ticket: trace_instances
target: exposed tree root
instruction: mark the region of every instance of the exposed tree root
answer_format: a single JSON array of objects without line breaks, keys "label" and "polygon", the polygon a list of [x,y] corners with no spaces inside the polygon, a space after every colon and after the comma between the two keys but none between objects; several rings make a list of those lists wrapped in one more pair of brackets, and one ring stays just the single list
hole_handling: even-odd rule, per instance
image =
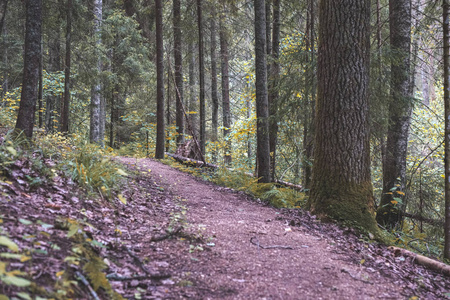
[{"label": "exposed tree root", "polygon": [[446,276],[450,276],[450,265],[448,265],[442,262],[434,260],[430,258],[412,252],[405,249],[392,246],[388,248],[393,251],[394,251],[395,256],[403,255],[404,256],[412,257],[415,263],[416,263],[430,269],[442,274]]}]

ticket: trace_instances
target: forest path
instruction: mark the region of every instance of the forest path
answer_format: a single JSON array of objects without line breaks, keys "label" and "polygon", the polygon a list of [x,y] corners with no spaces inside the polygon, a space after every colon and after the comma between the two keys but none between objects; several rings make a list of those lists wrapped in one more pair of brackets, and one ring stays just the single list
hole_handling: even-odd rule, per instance
[{"label": "forest path", "polygon": [[252,201],[246,196],[201,180],[156,161],[149,159],[118,158],[121,162],[147,172],[153,182],[166,190],[186,208],[185,220],[186,224],[183,230],[199,237],[203,244],[187,243],[184,238],[167,254],[166,259],[170,264],[176,264],[178,276],[173,276],[175,293],[169,298],[222,299],[400,299],[407,297],[404,290],[384,273],[362,265],[358,257],[353,257],[354,250],[344,251],[337,246],[336,242],[322,235],[309,233],[308,225],[292,226],[294,222],[289,222],[280,210]]}]

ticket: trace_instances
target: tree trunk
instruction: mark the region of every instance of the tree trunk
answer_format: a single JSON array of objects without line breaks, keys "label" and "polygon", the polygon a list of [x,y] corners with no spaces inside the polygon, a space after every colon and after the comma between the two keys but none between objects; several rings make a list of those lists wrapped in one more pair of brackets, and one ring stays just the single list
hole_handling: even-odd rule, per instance
[{"label": "tree trunk", "polygon": [[265,0],[254,0],[255,20],[255,64],[256,86],[256,102],[257,124],[257,165],[259,182],[265,183],[270,182],[270,158],[269,135],[269,113],[267,89],[267,74],[266,51],[266,29],[265,6]]},{"label": "tree trunk", "polygon": [[[170,94],[171,88],[171,75],[170,70],[171,72],[170,64],[171,66],[170,60],[170,56],[168,52],[167,55],[167,85],[166,106],[166,123],[167,127],[165,128],[170,128],[172,122],[171,119],[171,111],[170,113],[171,107],[170,108],[171,103],[171,92]],[[166,131],[166,148],[165,152],[170,152],[170,146],[171,142],[170,137],[170,129]]]},{"label": "tree trunk", "polygon": [[[61,60],[60,38],[61,34],[60,27],[58,24],[54,30],[53,34],[50,36],[49,41],[48,50],[49,60],[47,70],[52,74],[61,70],[61,65],[60,58]],[[46,132],[52,132],[56,129],[55,126],[54,119],[58,119],[55,115],[55,110],[57,115],[61,106],[60,99],[61,97],[58,95],[50,95],[46,97],[45,120]],[[58,13],[58,21],[61,17]]]},{"label": "tree trunk", "polygon": [[212,154],[214,164],[217,160],[216,144],[218,140],[218,114],[219,104],[217,82],[217,70],[216,47],[216,20],[215,22],[216,15],[213,7],[213,10],[210,20],[211,42],[210,48],[211,54],[211,90],[212,112],[212,134],[211,139],[214,144],[213,149],[214,149]]},{"label": "tree trunk", "polygon": [[323,218],[327,217],[361,227],[373,232],[377,230],[374,214],[374,207],[370,168],[369,115],[370,23],[370,0],[349,0],[335,1],[321,0],[319,14],[318,92],[316,111],[316,132],[312,188],[308,204],[312,212]]},{"label": "tree trunk", "polygon": [[[190,56],[189,63],[189,89],[188,108],[189,112],[197,112],[197,106],[195,94],[195,84],[196,80],[195,75],[195,66],[196,62],[194,54],[194,45],[191,41],[188,46],[188,51]],[[189,121],[192,127],[192,130],[196,137],[198,137],[198,127],[197,114],[189,113],[188,115]]]},{"label": "tree trunk", "polygon": [[156,18],[156,51],[157,85],[157,127],[156,140],[155,159],[164,159],[165,140],[164,99],[164,64],[163,31],[163,21],[162,17],[163,9],[161,0],[155,0]]},{"label": "tree trunk", "polygon": [[43,128],[44,121],[43,118],[43,114],[44,110],[43,105],[43,58],[43,45],[41,41],[41,51],[39,61],[39,69],[38,78],[39,76],[38,85],[38,123],[39,128]]},{"label": "tree trunk", "polygon": [[401,222],[402,218],[401,212],[404,208],[406,181],[406,161],[409,129],[413,104],[412,95],[410,64],[411,30],[411,0],[389,0],[389,7],[390,35],[390,41],[393,54],[391,65],[391,97],[389,107],[389,122],[385,158],[383,164],[383,192],[380,203],[380,207],[377,211],[377,222],[381,225],[387,228],[393,228]]},{"label": "tree trunk", "polygon": [[443,0],[443,28],[444,50],[443,56],[444,62],[444,92],[445,114],[445,191],[445,215],[444,236],[445,234],[444,243],[444,258],[450,259],[450,0]]},{"label": "tree trunk", "polygon": [[204,63],[204,59],[203,32],[202,9],[202,0],[197,0],[197,20],[198,28],[199,50],[199,72],[200,94],[200,139],[200,146],[202,154],[205,155],[206,134],[205,103],[205,86]]},{"label": "tree trunk", "polygon": [[184,134],[185,130],[183,108],[182,110],[183,102],[183,80],[182,57],[182,43],[181,20],[181,15],[180,0],[173,0],[173,17],[174,39],[174,54],[175,76],[175,87],[176,91],[175,95],[176,99],[176,116],[177,138],[177,145],[184,143]]},{"label": "tree trunk", "polygon": [[26,22],[24,64],[21,99],[15,128],[18,135],[21,131],[30,139],[32,138],[35,113],[38,90],[39,60],[41,53],[42,4],[42,0],[26,0]]},{"label": "tree trunk", "polygon": [[8,0],[0,0],[0,35],[3,31],[3,26],[7,10],[7,8]]},{"label": "tree trunk", "polygon": [[72,14],[72,0],[67,0],[67,9],[66,40],[66,46],[65,67],[64,71],[65,75],[64,90],[64,98],[62,103],[60,120],[61,126],[61,132],[68,133],[69,129],[69,116],[70,94],[70,84],[71,62],[71,48]]},{"label": "tree trunk", "polygon": [[222,96],[223,134],[225,142],[224,157],[224,161],[225,165],[229,165],[232,161],[231,150],[231,140],[229,136],[231,129],[230,97],[229,94],[229,59],[228,44],[227,31],[224,22],[224,12],[220,19],[220,30],[219,34],[220,44],[221,66],[221,74]]},{"label": "tree trunk", "polygon": [[94,24],[93,33],[95,37],[96,46],[96,59],[95,76],[94,83],[91,89],[90,133],[90,142],[99,144],[103,146],[103,140],[104,136],[101,131],[102,107],[102,99],[101,90],[100,75],[102,66],[101,65],[101,60],[98,47],[99,48],[102,42],[100,33],[101,29],[102,17],[102,0],[94,0],[93,14],[94,16]]},{"label": "tree trunk", "polygon": [[314,145],[314,123],[315,109],[316,87],[315,60],[316,56],[315,49],[315,0],[308,0],[308,13],[306,30],[307,34],[306,41],[306,48],[311,50],[306,62],[305,79],[306,88],[305,93],[306,104],[304,120],[303,143],[303,160],[302,164],[303,178],[303,186],[308,190],[310,189],[312,172],[312,164]]},{"label": "tree trunk", "polygon": [[280,0],[274,0],[273,5],[273,19],[272,34],[271,61],[269,69],[268,67],[269,75],[269,87],[268,91],[269,113],[269,143],[271,159],[271,181],[274,182],[276,173],[276,153],[278,130],[278,101],[279,95],[277,86],[279,81],[280,69],[279,59],[280,53]]}]

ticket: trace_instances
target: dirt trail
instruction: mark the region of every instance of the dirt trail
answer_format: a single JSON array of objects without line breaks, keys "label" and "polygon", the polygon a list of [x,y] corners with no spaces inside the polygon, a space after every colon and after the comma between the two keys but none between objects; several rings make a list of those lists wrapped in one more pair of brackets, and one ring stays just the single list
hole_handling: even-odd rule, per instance
[{"label": "dirt trail", "polygon": [[354,250],[344,251],[337,246],[337,242],[321,235],[311,234],[306,226],[292,226],[295,222],[287,220],[281,211],[250,200],[247,196],[229,190],[197,179],[161,163],[148,159],[139,160],[122,158],[121,162],[136,166],[143,170],[151,169],[150,176],[152,181],[166,189],[176,198],[185,200],[187,229],[191,234],[200,233],[203,243],[200,250],[194,245],[187,243],[176,246],[171,253],[167,252],[165,258],[175,265],[179,276],[174,276],[174,293],[170,297],[212,299],[396,299],[402,299],[413,295],[384,272],[364,266],[358,258],[352,258]]}]

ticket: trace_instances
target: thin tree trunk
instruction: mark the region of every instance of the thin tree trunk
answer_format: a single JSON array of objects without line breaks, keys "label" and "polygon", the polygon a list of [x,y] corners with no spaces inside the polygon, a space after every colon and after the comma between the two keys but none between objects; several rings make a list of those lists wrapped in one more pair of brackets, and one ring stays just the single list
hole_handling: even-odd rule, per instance
[{"label": "thin tree trunk", "polygon": [[6,16],[8,0],[0,0],[0,35],[3,31],[3,28],[5,17]]},{"label": "thin tree trunk", "polygon": [[211,90],[212,112],[212,135],[211,139],[214,144],[213,149],[214,149],[212,154],[213,158],[213,163],[217,162],[217,155],[216,144],[218,140],[218,117],[219,101],[218,97],[217,76],[217,70],[216,47],[216,20],[215,22],[216,15],[213,7],[213,10],[210,20],[211,40],[210,50],[211,52]]},{"label": "thin tree trunk", "polygon": [[156,53],[157,83],[157,127],[156,140],[155,159],[163,159],[164,157],[165,138],[164,101],[164,64],[163,31],[163,23],[162,12],[163,14],[162,0],[155,0],[156,18]]},{"label": "thin tree trunk", "polygon": [[44,121],[43,118],[43,67],[43,45],[41,41],[41,51],[39,61],[39,72],[38,77],[39,75],[38,92],[38,120],[39,128],[43,128]]},{"label": "thin tree trunk", "polygon": [[95,37],[96,46],[96,59],[95,76],[94,83],[91,89],[91,104],[90,127],[90,142],[99,144],[103,146],[104,131],[102,135],[102,99],[101,90],[100,75],[102,67],[101,60],[98,48],[100,47],[102,43],[100,33],[101,30],[102,14],[103,9],[102,4],[102,0],[94,0],[93,14],[94,16],[94,24],[93,33]]},{"label": "thin tree trunk", "polygon": [[70,84],[71,62],[71,48],[72,14],[72,0],[67,0],[67,13],[66,36],[66,47],[65,66],[65,70],[64,95],[64,99],[62,103],[61,114],[61,132],[68,133],[69,129],[69,116],[70,94]]},{"label": "thin tree trunk", "polygon": [[177,144],[179,145],[184,143],[185,125],[184,120],[184,116],[182,107],[183,103],[183,80],[182,57],[182,43],[181,20],[181,7],[180,0],[173,0],[173,13],[174,47],[174,54],[175,76],[175,83],[177,92],[175,93],[176,101],[176,114],[177,138]]},{"label": "thin tree trunk", "polygon": [[[311,193],[308,203],[313,213],[323,218],[327,217],[363,228],[370,232],[377,230],[374,214],[374,205],[370,169],[369,100],[370,44],[370,10],[371,0],[344,0],[338,1],[321,0],[319,14],[318,92],[316,110],[316,126],[313,175]],[[349,88],[350,81],[353,88]]]},{"label": "thin tree trunk", "polygon": [[22,130],[24,135],[30,139],[32,138],[37,97],[38,90],[37,90],[39,70],[39,59],[41,55],[41,39],[42,17],[42,0],[26,0],[26,26],[25,43],[24,66],[21,99],[15,129],[18,135]]},{"label": "thin tree trunk", "polygon": [[271,181],[274,182],[276,173],[276,152],[278,132],[278,102],[279,94],[277,85],[278,85],[280,69],[279,61],[280,51],[280,0],[274,0],[273,5],[273,16],[271,58],[270,68],[267,69],[270,73],[269,82],[268,96],[269,106],[269,143],[271,159]]},{"label": "thin tree trunk", "polygon": [[[170,128],[171,124],[171,117],[170,113],[171,107],[170,108],[171,100],[171,93],[170,95],[171,87],[171,83],[170,85],[171,79],[171,75],[170,73],[171,69],[169,66],[171,65],[170,60],[170,56],[168,52],[167,57],[167,87],[166,104],[167,102],[166,109],[166,123],[167,127],[165,128]],[[169,139],[170,135],[170,129],[169,129],[167,130],[166,131],[166,152],[170,152],[170,144],[171,140]]]},{"label": "thin tree trunk", "polygon": [[205,90],[204,59],[203,32],[202,9],[202,0],[197,0],[197,22],[198,28],[199,50],[199,71],[200,93],[200,146],[202,154],[205,155],[206,133],[206,124],[205,107],[206,109],[205,100]]},{"label": "thin tree trunk", "polygon": [[191,41],[188,46],[188,51],[190,56],[189,65],[189,94],[188,103],[187,107],[188,107],[190,113],[188,115],[190,124],[191,124],[193,132],[197,138],[198,136],[198,129],[197,114],[191,113],[197,111],[197,107],[195,99],[196,99],[195,94],[195,84],[196,80],[195,75],[195,66],[196,62],[194,54],[194,45]]},{"label": "thin tree trunk", "polygon": [[411,0],[389,0],[390,41],[392,50],[395,57],[391,63],[391,97],[389,107],[389,120],[385,159],[383,163],[383,192],[377,214],[377,222],[381,225],[388,228],[393,228],[401,223],[404,206],[406,188],[406,160],[409,130],[413,105],[412,94],[410,64],[411,30]]},{"label": "thin tree trunk", "polygon": [[232,160],[231,151],[231,140],[229,136],[231,129],[231,116],[230,107],[229,84],[229,61],[228,42],[227,31],[224,22],[224,12],[220,19],[220,30],[219,35],[220,43],[221,65],[221,82],[222,88],[223,130],[223,136],[225,140],[224,159],[224,163],[227,165],[231,164]]},{"label": "thin tree trunk", "polygon": [[269,112],[267,90],[267,74],[266,51],[266,29],[265,6],[265,0],[254,0],[255,24],[255,63],[256,85],[256,102],[257,124],[257,165],[259,182],[265,183],[270,182],[270,157],[269,134]]},{"label": "thin tree trunk", "polygon": [[443,26],[444,48],[443,58],[444,60],[444,92],[445,114],[445,186],[445,206],[444,245],[444,258],[450,259],[450,0],[443,0]]},{"label": "thin tree trunk", "polygon": [[311,184],[313,151],[314,149],[314,136],[315,128],[314,124],[315,110],[316,86],[315,61],[315,0],[308,0],[307,37],[306,49],[311,49],[309,58],[308,56],[305,77],[305,82],[306,86],[305,97],[307,103],[305,111],[304,129],[303,140],[304,156],[302,165],[303,173],[303,184],[305,189],[309,189]]},{"label": "thin tree trunk", "polygon": [[[61,30],[59,24],[55,29],[49,41],[49,50],[48,48],[49,56],[48,70],[52,75],[61,70],[60,55],[61,55],[60,42]],[[47,132],[52,132],[56,129],[55,126],[54,119],[58,119],[57,118],[58,113],[60,113],[59,108],[61,107],[60,102],[61,97],[58,95],[49,95],[46,100],[45,117],[45,124]],[[60,19],[61,15],[58,15],[58,19]]]}]

